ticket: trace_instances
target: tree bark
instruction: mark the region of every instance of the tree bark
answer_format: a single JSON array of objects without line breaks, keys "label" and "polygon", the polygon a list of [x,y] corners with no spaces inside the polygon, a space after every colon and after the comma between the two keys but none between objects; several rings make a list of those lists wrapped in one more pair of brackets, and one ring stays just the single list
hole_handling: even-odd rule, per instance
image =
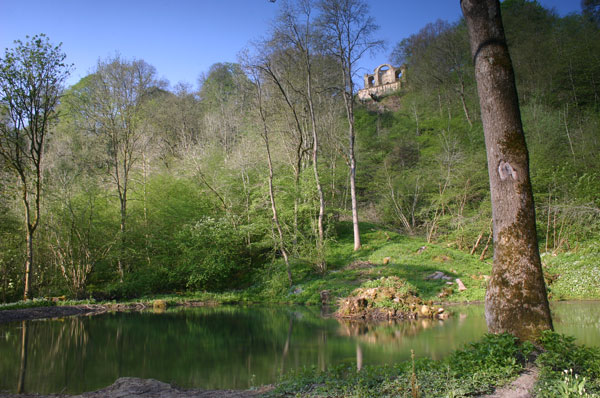
[{"label": "tree bark", "polygon": [[32,272],[34,261],[34,255],[33,242],[34,232],[28,224],[26,242],[26,257],[25,270],[24,293],[24,300],[30,299],[31,291]]},{"label": "tree bark", "polygon": [[488,330],[492,333],[508,332],[523,340],[532,340],[539,336],[541,331],[553,328],[542,270],[536,233],[534,203],[529,174],[529,160],[522,125],[513,69],[503,29],[499,0],[461,0],[461,6],[468,27],[480,103],[486,146],[492,203],[494,256],[492,274],[486,294],[485,313]]}]

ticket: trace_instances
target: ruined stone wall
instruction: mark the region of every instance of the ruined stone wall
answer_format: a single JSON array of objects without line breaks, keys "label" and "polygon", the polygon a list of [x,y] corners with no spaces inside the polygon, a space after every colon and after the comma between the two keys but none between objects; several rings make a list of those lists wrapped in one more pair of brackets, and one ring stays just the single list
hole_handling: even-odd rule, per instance
[{"label": "ruined stone wall", "polygon": [[401,89],[406,83],[406,69],[405,65],[398,67],[394,67],[389,64],[382,64],[375,69],[373,74],[364,74],[364,88],[358,91],[358,96],[359,100],[363,101],[372,99]]}]

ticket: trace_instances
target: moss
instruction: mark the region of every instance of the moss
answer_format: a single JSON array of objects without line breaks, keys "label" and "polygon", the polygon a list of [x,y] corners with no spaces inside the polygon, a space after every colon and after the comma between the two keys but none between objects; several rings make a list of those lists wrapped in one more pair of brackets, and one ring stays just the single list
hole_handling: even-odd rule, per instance
[{"label": "moss", "polygon": [[515,222],[510,226],[502,229],[498,234],[498,243],[495,252],[494,269],[488,292],[488,324],[491,332],[509,332],[524,340],[535,340],[543,330],[551,329],[552,326],[544,281],[537,246],[533,245],[535,238],[530,238],[532,232],[527,232],[530,217],[520,211]]}]

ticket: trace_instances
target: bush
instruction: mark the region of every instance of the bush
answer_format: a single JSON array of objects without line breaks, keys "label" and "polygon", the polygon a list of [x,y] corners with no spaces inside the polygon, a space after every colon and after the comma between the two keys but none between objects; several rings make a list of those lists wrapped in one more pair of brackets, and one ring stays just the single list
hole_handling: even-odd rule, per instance
[{"label": "bush", "polygon": [[242,236],[235,227],[234,220],[225,217],[221,218],[205,217],[195,224],[186,226],[178,235],[179,247],[182,253],[179,271],[186,275],[187,287],[193,289],[211,291],[221,291],[227,288],[238,287],[248,278],[244,271],[248,268],[250,255],[246,252],[246,246]]}]

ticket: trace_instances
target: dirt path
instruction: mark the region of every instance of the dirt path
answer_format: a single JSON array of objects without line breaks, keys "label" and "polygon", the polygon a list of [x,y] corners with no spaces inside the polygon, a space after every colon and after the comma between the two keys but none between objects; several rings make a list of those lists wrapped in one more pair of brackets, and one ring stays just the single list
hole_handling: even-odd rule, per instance
[{"label": "dirt path", "polygon": [[493,394],[480,397],[481,398],[529,398],[533,397],[532,390],[538,378],[539,371],[537,367],[530,367],[525,370],[518,379],[508,385],[498,389]]},{"label": "dirt path", "polygon": [[103,389],[74,396],[57,394],[45,395],[14,394],[4,395],[0,393],[0,397],[7,398],[56,398],[60,397],[69,398],[118,398],[133,397],[156,398],[243,398],[256,397],[263,393],[268,391],[271,387],[266,385],[257,390],[194,390],[180,389],[168,384],[152,379],[144,379],[128,377],[116,379],[114,384]]}]

